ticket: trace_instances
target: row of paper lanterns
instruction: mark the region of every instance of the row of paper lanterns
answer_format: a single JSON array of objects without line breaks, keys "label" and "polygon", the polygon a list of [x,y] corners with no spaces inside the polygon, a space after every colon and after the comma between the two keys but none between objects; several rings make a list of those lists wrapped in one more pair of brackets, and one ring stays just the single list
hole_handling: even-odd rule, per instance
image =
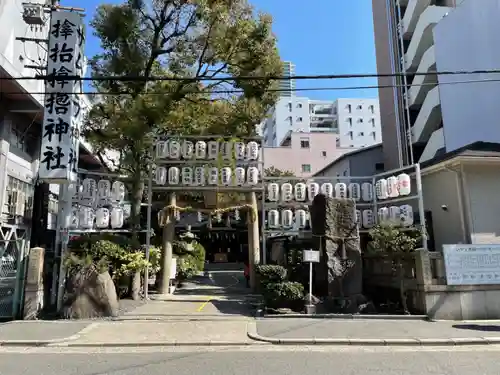
[{"label": "row of paper lanterns", "polygon": [[[357,201],[361,200],[367,202],[372,202],[374,195],[373,184],[366,182],[361,184],[357,183],[336,183],[335,185],[331,183],[326,183],[320,184],[312,181],[307,183],[297,183],[293,185],[290,183],[284,183],[280,185],[274,182],[269,184],[267,189],[268,193],[268,200],[275,202],[280,200],[286,202],[295,200],[300,202],[307,201],[312,201],[317,194],[321,193],[328,197],[345,198],[351,198]],[[387,179],[378,180],[375,186],[375,192],[377,199],[381,200],[403,196],[408,196],[411,192],[411,184],[410,176],[406,174],[402,174],[397,177],[390,177]]]},{"label": "row of paper lanterns", "polygon": [[[365,210],[356,210],[356,221],[360,227],[368,229],[372,228],[377,223],[386,223],[398,226],[409,227],[413,225],[414,221],[413,208],[410,205],[383,207],[377,210],[377,221],[375,217],[373,210],[369,209]],[[293,211],[289,209],[285,209],[280,211],[276,209],[268,210],[267,219],[268,228],[280,228],[289,229],[295,227],[300,229],[305,228],[310,220],[309,214],[306,210],[300,209]]]},{"label": "row of paper lanterns", "polygon": [[169,159],[178,160],[182,158],[187,160],[192,159],[205,160],[203,159],[215,160],[221,157],[225,160],[232,160],[234,158],[241,161],[246,160],[251,161],[255,161],[259,159],[259,143],[252,141],[247,143],[226,141],[221,142],[217,141],[197,141],[196,143],[186,140],[181,142],[176,140],[169,140],[165,141],[160,141],[156,143],[156,159]]},{"label": "row of paper lanterns", "polygon": [[107,229],[110,225],[112,229],[118,229],[123,227],[124,221],[127,217],[126,213],[122,208],[116,207],[111,209],[103,208],[98,208],[96,211],[91,208],[82,206],[82,207],[73,208],[72,217],[72,225],[74,228],[85,229],[93,229],[95,227],[99,229]]},{"label": "row of paper lanterns", "polygon": [[179,185],[179,184],[187,186],[221,185],[229,186],[234,184],[239,186],[246,185],[257,185],[259,182],[259,171],[257,167],[250,167],[246,169],[242,167],[237,167],[233,169],[229,167],[220,168],[199,166],[200,167],[182,167],[184,168],[172,167],[168,168],[162,167],[157,167],[155,173],[155,183],[159,185]]},{"label": "row of paper lanterns", "polygon": [[82,184],[78,187],[76,192],[78,200],[83,204],[91,205],[97,201],[109,201],[117,203],[120,203],[124,201],[126,194],[126,189],[124,183],[120,181],[116,181],[112,182],[108,180],[101,180],[97,181],[91,178],[87,178],[82,181]]}]

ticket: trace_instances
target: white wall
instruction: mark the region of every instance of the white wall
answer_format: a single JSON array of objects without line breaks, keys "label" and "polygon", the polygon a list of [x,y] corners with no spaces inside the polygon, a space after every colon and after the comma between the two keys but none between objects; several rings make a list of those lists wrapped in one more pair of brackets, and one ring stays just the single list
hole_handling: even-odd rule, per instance
[{"label": "white wall", "polygon": [[[500,0],[465,0],[461,5],[451,12],[434,27],[434,35],[437,71],[465,71],[498,69],[500,65],[500,4]],[[500,117],[500,82],[456,84],[449,84],[457,81],[486,80],[500,80],[500,74],[471,74],[469,75],[442,75],[438,78],[440,85],[440,94],[446,151],[449,152],[477,141],[500,142],[500,128],[498,124]]]},{"label": "white wall", "polygon": [[[46,53],[43,49],[33,42],[22,43],[14,38],[19,37],[24,37],[42,39],[47,38],[48,26],[33,30],[22,20],[22,1],[18,0],[0,0],[0,25],[1,29],[0,48],[0,66],[14,77],[35,75],[35,70],[23,68],[25,64],[34,65],[41,63],[45,66]],[[43,80],[23,80],[18,83],[29,92],[43,92]],[[43,99],[42,95],[33,95],[37,101],[41,103]],[[31,0],[32,3],[45,3],[45,0]]]},{"label": "white wall", "polygon": [[[351,147],[356,148],[373,145],[381,142],[381,131],[379,105],[378,99],[338,99],[337,103],[338,119],[338,123],[340,142],[340,147]],[[369,106],[373,106],[374,112],[372,113]],[[350,104],[351,111],[347,110]],[[370,123],[373,118],[374,124]],[[352,131],[352,140],[350,133]],[[357,108],[361,105],[361,109]]]}]

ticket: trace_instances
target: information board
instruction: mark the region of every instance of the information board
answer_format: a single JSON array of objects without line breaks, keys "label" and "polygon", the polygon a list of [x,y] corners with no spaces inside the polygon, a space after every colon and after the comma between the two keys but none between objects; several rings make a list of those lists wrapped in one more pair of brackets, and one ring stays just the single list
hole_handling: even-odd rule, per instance
[{"label": "information board", "polygon": [[500,284],[500,244],[470,244],[458,244],[454,245],[443,245],[443,250],[447,285],[473,285]]}]

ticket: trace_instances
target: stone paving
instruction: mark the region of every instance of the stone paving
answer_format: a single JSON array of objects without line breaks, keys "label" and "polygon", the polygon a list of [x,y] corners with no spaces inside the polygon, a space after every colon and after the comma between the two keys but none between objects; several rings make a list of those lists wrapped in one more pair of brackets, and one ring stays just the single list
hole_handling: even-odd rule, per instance
[{"label": "stone paving", "polygon": [[92,323],[88,321],[17,321],[1,324],[0,325],[0,343],[8,341],[34,341],[46,341],[48,342],[66,339],[70,337],[78,334]]}]

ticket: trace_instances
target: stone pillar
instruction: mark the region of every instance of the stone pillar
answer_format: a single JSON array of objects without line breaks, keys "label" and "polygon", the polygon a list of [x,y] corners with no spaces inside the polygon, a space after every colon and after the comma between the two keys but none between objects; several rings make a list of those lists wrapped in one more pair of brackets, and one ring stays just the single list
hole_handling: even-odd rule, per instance
[{"label": "stone pillar", "polygon": [[255,266],[260,264],[260,249],[259,226],[259,219],[257,202],[256,193],[252,192],[253,193],[249,193],[248,202],[251,206],[251,210],[248,212],[249,218],[247,226],[248,232],[249,267],[250,286],[253,291],[256,291],[257,287],[257,282],[256,277]]},{"label": "stone pillar", "polygon": [[23,319],[27,320],[36,319],[43,308],[44,295],[43,274],[44,259],[45,249],[39,247],[35,247],[30,251],[28,259],[28,264],[25,283],[24,298],[24,304]]},{"label": "stone pillar", "polygon": [[431,262],[428,250],[424,249],[418,249],[414,251],[415,255],[415,269],[417,285],[416,300],[417,306],[414,306],[422,313],[427,313],[426,292],[426,287],[432,284],[432,275]]}]

